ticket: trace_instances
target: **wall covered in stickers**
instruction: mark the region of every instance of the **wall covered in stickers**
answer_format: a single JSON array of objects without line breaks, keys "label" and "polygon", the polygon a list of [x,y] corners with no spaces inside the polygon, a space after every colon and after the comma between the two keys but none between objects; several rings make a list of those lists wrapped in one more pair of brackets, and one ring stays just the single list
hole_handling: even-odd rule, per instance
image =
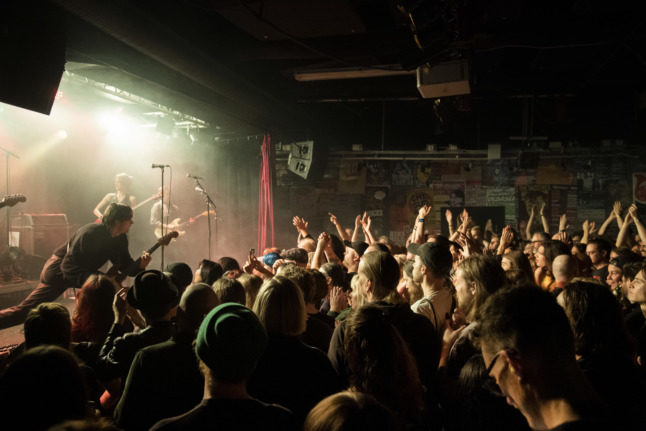
[{"label": "wall covered in stickers", "polygon": [[[602,223],[616,199],[626,208],[633,202],[644,205],[642,212],[646,211],[646,163],[637,158],[612,153],[605,157],[594,156],[540,155],[534,158],[534,163],[521,163],[522,157],[512,157],[495,160],[373,160],[363,160],[359,157],[346,158],[331,154],[327,159],[323,175],[319,178],[304,180],[287,171],[286,163],[277,161],[276,207],[278,212],[279,237],[287,241],[293,241],[294,231],[290,224],[292,216],[297,215],[307,218],[313,237],[322,231],[335,232],[327,213],[334,213],[345,227],[353,228],[356,215],[366,211],[372,218],[373,231],[378,235],[386,235],[396,243],[404,243],[410,231],[418,208],[426,202],[434,207],[426,228],[435,232],[446,232],[445,210],[449,208],[456,212],[463,208],[470,210],[477,224],[483,226],[490,217],[497,232],[508,224],[524,232],[531,208],[539,208],[544,204],[551,231],[556,231],[560,215],[566,213],[572,230],[579,230],[582,222],[587,219]],[[540,229],[537,216],[532,230]]]}]

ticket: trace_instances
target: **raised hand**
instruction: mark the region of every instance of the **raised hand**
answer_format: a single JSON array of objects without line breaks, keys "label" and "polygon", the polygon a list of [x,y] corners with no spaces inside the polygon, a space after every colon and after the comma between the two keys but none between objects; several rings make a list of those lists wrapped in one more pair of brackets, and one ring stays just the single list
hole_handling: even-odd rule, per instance
[{"label": "raised hand", "polygon": [[307,232],[308,224],[309,223],[302,218],[298,216],[294,216],[293,219],[293,224],[298,231],[303,232],[301,231]]},{"label": "raised hand", "polygon": [[464,208],[460,216],[460,220],[464,223],[465,220],[468,219],[469,215],[467,210]]},{"label": "raised hand", "polygon": [[114,315],[114,323],[123,323],[127,316],[127,304],[126,295],[129,288],[120,288],[116,293],[114,297],[112,307]]},{"label": "raised hand", "polygon": [[430,212],[432,208],[432,206],[426,204],[421,207],[420,208],[418,212],[418,219],[422,218],[426,218]]},{"label": "raised hand", "polygon": [[346,294],[341,287],[337,286],[333,286],[330,292],[330,311],[340,312],[348,307],[348,298]]},{"label": "raised hand", "polygon": [[621,216],[622,206],[620,201],[615,201],[613,205],[613,212],[616,217],[620,217]]},{"label": "raised hand", "polygon": [[319,249],[324,250],[330,245],[331,241],[329,236],[326,232],[322,232],[318,237],[317,248],[321,248]]},{"label": "raised hand", "polygon": [[636,204],[632,203],[630,207],[629,206],[628,212],[632,218],[637,218],[638,216],[638,210]]},{"label": "raised hand", "polygon": [[365,226],[367,222],[368,214],[367,216],[367,211],[364,211],[361,218],[361,223],[365,228]]},{"label": "raised hand", "polygon": [[586,218],[582,224],[582,230],[585,232],[589,232],[590,223]]},{"label": "raised hand", "polygon": [[445,217],[448,224],[451,225],[452,223],[453,216],[451,211],[448,208],[445,212]]},{"label": "raised hand", "polygon": [[593,221],[592,220],[589,224],[589,233],[591,234],[596,232],[597,231],[596,227],[596,223]]},{"label": "raised hand", "polygon": [[243,266],[243,270],[245,273],[252,274],[254,269],[258,269],[262,267],[262,265],[255,256],[251,255],[250,255],[248,260],[247,260]]},{"label": "raised hand", "polygon": [[541,204],[540,209],[539,207],[539,212],[540,216],[544,216],[544,210],[546,206],[546,202],[543,201]]},{"label": "raised hand", "polygon": [[330,222],[335,225],[338,223],[337,217],[333,214],[330,212],[328,212],[328,214],[330,217]]},{"label": "raised hand", "polygon": [[559,231],[563,231],[567,229],[567,214],[565,213],[561,215],[559,221]]},{"label": "raised hand", "polygon": [[512,243],[513,239],[513,231],[511,227],[512,226],[507,225],[503,230],[500,239],[500,243],[499,247],[503,249],[503,250],[507,248]]},{"label": "raised hand", "polygon": [[359,228],[361,226],[362,222],[362,218],[361,214],[360,214],[356,216],[355,221],[355,228]]}]

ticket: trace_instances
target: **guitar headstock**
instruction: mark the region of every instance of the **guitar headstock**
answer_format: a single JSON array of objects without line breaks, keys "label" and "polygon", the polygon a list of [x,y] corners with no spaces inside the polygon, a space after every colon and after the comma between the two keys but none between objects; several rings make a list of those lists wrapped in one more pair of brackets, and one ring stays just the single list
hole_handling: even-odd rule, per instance
[{"label": "guitar headstock", "polygon": [[7,206],[12,207],[16,205],[17,203],[24,202],[26,201],[26,197],[24,195],[20,194],[12,194],[14,195],[9,195],[4,197],[0,202],[0,208]]},{"label": "guitar headstock", "polygon": [[178,237],[179,236],[179,232],[175,231],[171,231],[163,236],[158,240],[158,245],[165,246],[169,244],[171,240]]}]

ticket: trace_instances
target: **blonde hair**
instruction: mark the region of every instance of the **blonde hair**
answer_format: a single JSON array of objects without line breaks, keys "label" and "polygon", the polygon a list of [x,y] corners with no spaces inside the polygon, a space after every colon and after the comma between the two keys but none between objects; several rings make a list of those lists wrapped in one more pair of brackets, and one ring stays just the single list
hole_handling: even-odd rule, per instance
[{"label": "blonde hair", "polygon": [[280,276],[276,276],[271,279],[264,282],[257,296],[253,306],[253,310],[266,330],[268,334],[288,336],[297,336],[305,332],[307,318],[303,294],[300,288],[287,278]]}]

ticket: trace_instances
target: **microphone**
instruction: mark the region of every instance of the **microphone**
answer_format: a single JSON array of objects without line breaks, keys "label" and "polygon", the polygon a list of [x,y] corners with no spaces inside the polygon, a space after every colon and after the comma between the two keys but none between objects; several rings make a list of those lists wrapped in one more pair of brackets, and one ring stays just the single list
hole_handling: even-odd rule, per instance
[{"label": "microphone", "polygon": [[152,164],[151,168],[163,168],[170,167],[170,165],[166,164]]},{"label": "microphone", "polygon": [[191,173],[187,173],[186,176],[187,178],[196,179],[202,179],[204,178],[200,176],[196,176],[189,174]]}]

